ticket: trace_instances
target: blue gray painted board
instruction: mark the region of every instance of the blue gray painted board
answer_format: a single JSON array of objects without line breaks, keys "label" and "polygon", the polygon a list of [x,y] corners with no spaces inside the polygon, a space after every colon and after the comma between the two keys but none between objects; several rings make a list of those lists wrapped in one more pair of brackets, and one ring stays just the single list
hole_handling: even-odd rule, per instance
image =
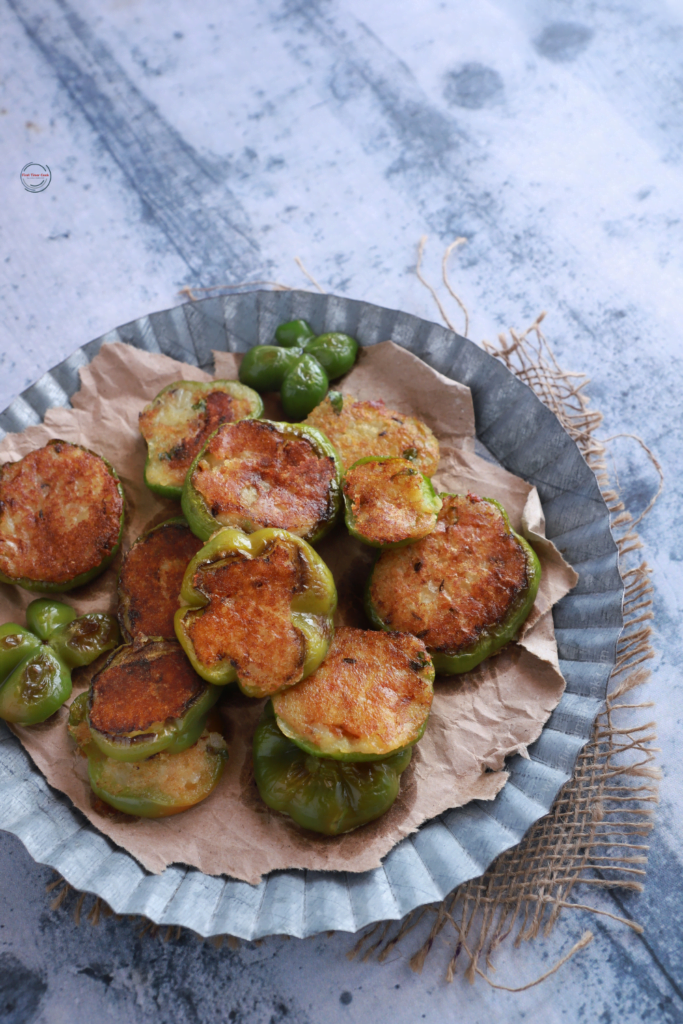
[{"label": "blue gray painted board", "polygon": [[[672,1019],[671,1003],[658,1008],[658,964],[681,983],[680,896],[683,770],[676,754],[681,718],[681,657],[680,396],[680,198],[681,110],[678,100],[678,64],[683,18],[669,3],[632,1],[599,7],[580,0],[495,0],[482,4],[424,2],[360,4],[352,0],[313,8],[309,20],[349,32],[345,49],[304,27],[300,14],[272,0],[198,12],[172,1],[107,7],[81,0],[77,13],[140,94],[201,158],[232,171],[223,179],[246,214],[262,256],[254,271],[306,287],[291,258],[299,254],[326,289],[433,318],[432,302],[412,275],[416,239],[430,226],[426,271],[438,281],[440,252],[433,232],[469,234],[470,242],[452,262],[454,280],[474,315],[470,336],[478,340],[549,309],[548,331],[562,364],[592,375],[590,394],[607,416],[605,434],[637,431],[655,448],[667,471],[667,490],[642,530],[655,571],[659,657],[647,696],[658,700],[664,783],[645,897],[628,898],[630,911],[646,923],[655,960],[640,959],[641,940],[614,932],[596,955],[582,954],[598,973],[573,967],[535,993],[506,1000],[507,1015],[538,1010],[588,1019]],[[6,46],[0,163],[9,201],[0,213],[6,253],[0,266],[2,294],[1,407],[76,347],[120,324],[176,303],[176,288],[196,278],[153,217],[141,215],[140,197],[79,105],[75,104],[9,7],[0,7],[0,33]],[[421,182],[405,184],[414,158],[407,141],[395,143],[393,112],[383,109],[372,88],[334,97],[328,82],[339,59],[338,83],[369,53],[380,50],[379,70],[395,93],[429,109],[428,124],[447,118],[460,145],[458,158],[449,154],[451,177],[427,165]],[[656,485],[656,477],[632,440],[612,444],[620,481],[630,501],[642,510]],[[28,158],[50,163],[54,181],[43,195],[23,193],[17,173]],[[105,991],[105,984],[88,975],[74,975],[74,988],[53,986],[49,1003],[58,1014],[57,992]],[[466,1019],[490,1019],[485,997],[466,993],[457,1002]],[[391,1003],[388,983],[382,990],[387,1019],[408,1003],[405,986]],[[389,149],[397,144],[397,172],[387,175]],[[153,975],[141,1003],[153,1012]],[[567,932],[549,943],[552,951],[568,947]],[[319,950],[303,964],[333,963]],[[352,1016],[361,998],[354,988],[354,1002],[339,1009]],[[321,988],[315,967],[308,978],[311,993]],[[524,949],[523,966],[544,966]],[[44,8],[22,4],[25,19]],[[431,974],[429,1005],[439,1005]],[[33,932],[17,930],[30,950]],[[552,984],[561,1001],[542,995]]]}]

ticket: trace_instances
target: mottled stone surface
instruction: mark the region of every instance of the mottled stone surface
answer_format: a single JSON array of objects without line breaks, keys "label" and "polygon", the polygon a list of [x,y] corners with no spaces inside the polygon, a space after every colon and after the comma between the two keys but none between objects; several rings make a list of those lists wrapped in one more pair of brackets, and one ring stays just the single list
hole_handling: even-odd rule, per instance
[{"label": "mottled stone surface", "polygon": [[[644,895],[590,895],[607,913],[633,915],[647,927],[643,938],[606,918],[567,915],[548,941],[514,949],[508,941],[496,952],[497,980],[514,986],[541,973],[589,926],[597,940],[544,985],[518,996],[442,981],[446,950],[440,940],[421,977],[397,953],[382,967],[347,962],[348,935],[216,950],[187,936],[177,943],[141,938],[134,922],[73,925],[73,902],[52,913],[42,888],[52,873],[33,863],[14,837],[1,837],[0,1020],[252,1021],[459,1020],[638,1021],[683,1021],[681,856],[683,771],[677,752],[682,707],[680,451],[681,193],[683,134],[680,76],[683,10],[663,0],[596,5],[585,0],[466,0],[362,4],[357,0],[240,0],[201,8],[166,0],[59,3],[55,0],[10,0],[0,8],[4,57],[0,99],[2,203],[0,407],[77,346],[121,323],[176,303],[182,286],[265,279],[306,286],[293,258],[298,255],[325,289],[436,319],[432,301],[414,276],[416,240],[429,233],[425,272],[438,281],[442,248],[460,234],[469,240],[452,259],[452,277],[472,313],[470,337],[477,342],[548,309],[547,328],[562,366],[591,375],[589,395],[605,415],[604,436],[636,432],[654,449],[666,473],[666,491],[641,528],[654,574],[658,656],[646,697],[656,701],[664,778]],[[610,444],[622,491],[635,511],[646,507],[658,478],[636,441],[623,437]],[[23,191],[18,173],[29,159],[50,165],[53,182],[39,195]],[[458,307],[448,306],[457,328],[463,328]]]}]

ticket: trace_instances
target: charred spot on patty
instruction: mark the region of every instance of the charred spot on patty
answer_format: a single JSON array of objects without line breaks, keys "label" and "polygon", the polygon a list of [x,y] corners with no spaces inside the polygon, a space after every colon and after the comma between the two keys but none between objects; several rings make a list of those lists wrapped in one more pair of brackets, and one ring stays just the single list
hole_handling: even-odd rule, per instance
[{"label": "charred spot on patty", "polygon": [[144,731],[157,723],[182,718],[205,692],[207,685],[195,672],[178,643],[166,640],[119,648],[92,681],[89,705],[89,716],[92,727],[105,734],[115,736]]},{"label": "charred spot on patty", "polygon": [[281,528],[305,538],[312,535],[333,513],[332,489],[337,476],[334,457],[319,454],[308,437],[290,435],[268,421],[245,420],[235,424],[225,424],[209,442],[192,475],[192,485],[220,525],[239,528],[249,532],[268,527]]},{"label": "charred spot on patty", "polygon": [[119,543],[124,506],[118,481],[111,467],[98,455],[77,445],[62,441],[50,441],[46,446],[31,452],[17,462],[5,464],[0,471],[0,572],[13,579],[25,579],[60,585],[94,570],[112,555]]},{"label": "charred spot on patty", "polygon": [[119,578],[119,621],[126,640],[139,635],[175,639],[174,615],[178,607],[178,597],[187,565],[202,546],[202,541],[195,537],[186,522],[174,520],[159,526],[137,540],[124,559]]},{"label": "charred spot on patty", "polygon": [[[394,629],[409,631],[424,639],[430,650],[457,654],[471,647],[483,633],[504,621],[528,587],[527,560],[524,549],[507,526],[503,514],[495,504],[471,496],[443,495],[443,504],[434,532],[409,548],[383,552],[375,567],[370,584],[370,600],[379,618]],[[415,572],[415,555],[421,564],[419,574]]]}]

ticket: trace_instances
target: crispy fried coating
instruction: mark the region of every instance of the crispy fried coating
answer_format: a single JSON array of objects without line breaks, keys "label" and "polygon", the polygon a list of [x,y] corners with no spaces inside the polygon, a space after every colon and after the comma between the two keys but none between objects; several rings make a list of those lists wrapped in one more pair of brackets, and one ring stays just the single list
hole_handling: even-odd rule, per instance
[{"label": "crispy fried coating", "polygon": [[298,681],[302,675],[306,650],[305,637],[291,622],[291,603],[294,596],[304,591],[306,583],[306,570],[298,547],[276,540],[255,559],[240,553],[215,564],[199,568],[192,583],[210,602],[205,608],[186,617],[186,628],[199,660],[209,667],[228,659],[236,669],[242,685],[266,695]]},{"label": "crispy fried coating", "polygon": [[523,548],[507,529],[503,515],[495,505],[474,496],[442,495],[443,504],[435,530],[424,539],[409,547],[383,552],[374,569],[370,587],[370,600],[380,618],[388,628],[410,632],[424,640],[430,650],[457,654],[475,644],[483,632],[503,622],[519,596],[528,587],[527,562]]},{"label": "crispy fried coating", "polygon": [[98,792],[117,801],[125,800],[147,802],[153,800],[160,806],[153,817],[164,817],[183,812],[209,796],[220,780],[226,756],[226,743],[219,731],[211,731],[208,724],[199,740],[187,749],[177,753],[161,752],[141,762],[125,763],[107,757],[97,775]]},{"label": "crispy fried coating", "polygon": [[150,447],[151,464],[147,468],[148,483],[181,488],[190,465],[209,437],[222,423],[235,421],[253,415],[253,404],[247,394],[239,398],[217,386],[215,391],[193,390],[192,382],[178,382],[178,388],[165,390],[139,414],[140,431]]},{"label": "crispy fried coating", "polygon": [[202,541],[195,537],[186,522],[172,521],[163,524],[137,540],[124,559],[119,578],[119,622],[127,641],[139,635],[175,639],[174,615],[178,607],[178,597],[187,565],[202,546]]},{"label": "crispy fried coating", "polygon": [[424,729],[433,699],[433,669],[423,641],[406,633],[388,633],[343,627],[337,630],[326,659],[314,673],[293,687],[273,697],[273,703],[280,727],[290,738],[299,739],[323,756],[342,757],[355,754],[383,756],[418,741]]},{"label": "crispy fried coating", "polygon": [[63,584],[98,567],[113,551],[118,543],[123,512],[123,500],[116,480],[106,463],[97,455],[69,442],[54,440],[15,463],[6,463],[0,471],[0,571],[12,579],[26,578],[52,584]]},{"label": "crispy fried coating", "polygon": [[182,718],[206,690],[207,685],[195,672],[178,643],[169,641],[160,641],[142,646],[127,646],[119,649],[92,681],[89,714],[91,725],[100,732],[113,736],[145,731],[156,723]]},{"label": "crispy fried coating", "polygon": [[379,545],[395,544],[410,539],[417,540],[427,535],[434,528],[436,521],[435,499],[425,494],[425,483],[422,476],[409,459],[392,459],[388,461],[375,460],[357,465],[347,471],[344,479],[343,492],[353,516],[353,527],[369,542]]},{"label": "crispy fried coating", "polygon": [[287,435],[268,421],[245,420],[239,423],[224,425],[211,441],[192,475],[192,483],[204,500],[211,513],[221,525],[239,528],[249,532],[268,527],[282,528],[304,538],[313,534],[320,523],[327,521],[332,513],[332,486],[335,479],[335,466],[333,457],[320,455],[307,438]]},{"label": "crispy fried coating", "polygon": [[439,459],[439,444],[431,430],[419,419],[386,408],[384,401],[359,401],[345,394],[341,400],[336,396],[327,396],[309,415],[304,422],[321,430],[338,450],[345,469],[365,456],[387,456],[404,457],[406,452],[413,454],[415,466],[426,476],[431,477],[436,471]]}]

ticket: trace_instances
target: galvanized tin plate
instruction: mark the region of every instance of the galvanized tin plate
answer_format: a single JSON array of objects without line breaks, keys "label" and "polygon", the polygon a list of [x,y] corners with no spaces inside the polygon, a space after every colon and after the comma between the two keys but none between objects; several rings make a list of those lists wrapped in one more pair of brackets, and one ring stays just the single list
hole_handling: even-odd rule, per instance
[{"label": "galvanized tin plate", "polygon": [[158,876],[147,873],[131,856],[104,837],[63,796],[50,788],[13,735],[3,725],[0,737],[0,827],[18,836],[36,860],[56,868],[74,888],[99,895],[118,913],[142,914],[156,923],[187,926],[203,936],[229,934],[250,940],[274,933],[302,937],[333,928],[352,932],[376,920],[398,919],[417,906],[443,898],[457,885],[482,874],[497,855],[518,843],[532,824],[548,812],[560,787],[567,781],[604,698],[622,623],[622,586],[608,512],[594,476],[557,419],[528,388],[477,346],[441,327],[400,312],[334,296],[307,293],[254,291],[187,304],[139,319],[87,344],[29,388],[0,417],[0,437],[41,421],[48,407],[67,405],[79,386],[78,369],[92,359],[104,342],[120,341],[212,370],[212,350],[245,351],[254,344],[271,342],[276,325],[292,318],[308,319],[316,331],[342,330],[355,336],[365,346],[392,339],[444,374],[472,388],[478,441],[501,465],[537,486],[546,518],[547,534],[581,576],[577,587],[554,608],[557,642],[567,690],[526,760],[518,756],[509,761],[510,780],[493,802],[476,802],[443,814],[397,845],[376,870],[361,874],[288,870],[274,872],[255,887],[229,878],[207,876],[195,869],[174,865]]}]

